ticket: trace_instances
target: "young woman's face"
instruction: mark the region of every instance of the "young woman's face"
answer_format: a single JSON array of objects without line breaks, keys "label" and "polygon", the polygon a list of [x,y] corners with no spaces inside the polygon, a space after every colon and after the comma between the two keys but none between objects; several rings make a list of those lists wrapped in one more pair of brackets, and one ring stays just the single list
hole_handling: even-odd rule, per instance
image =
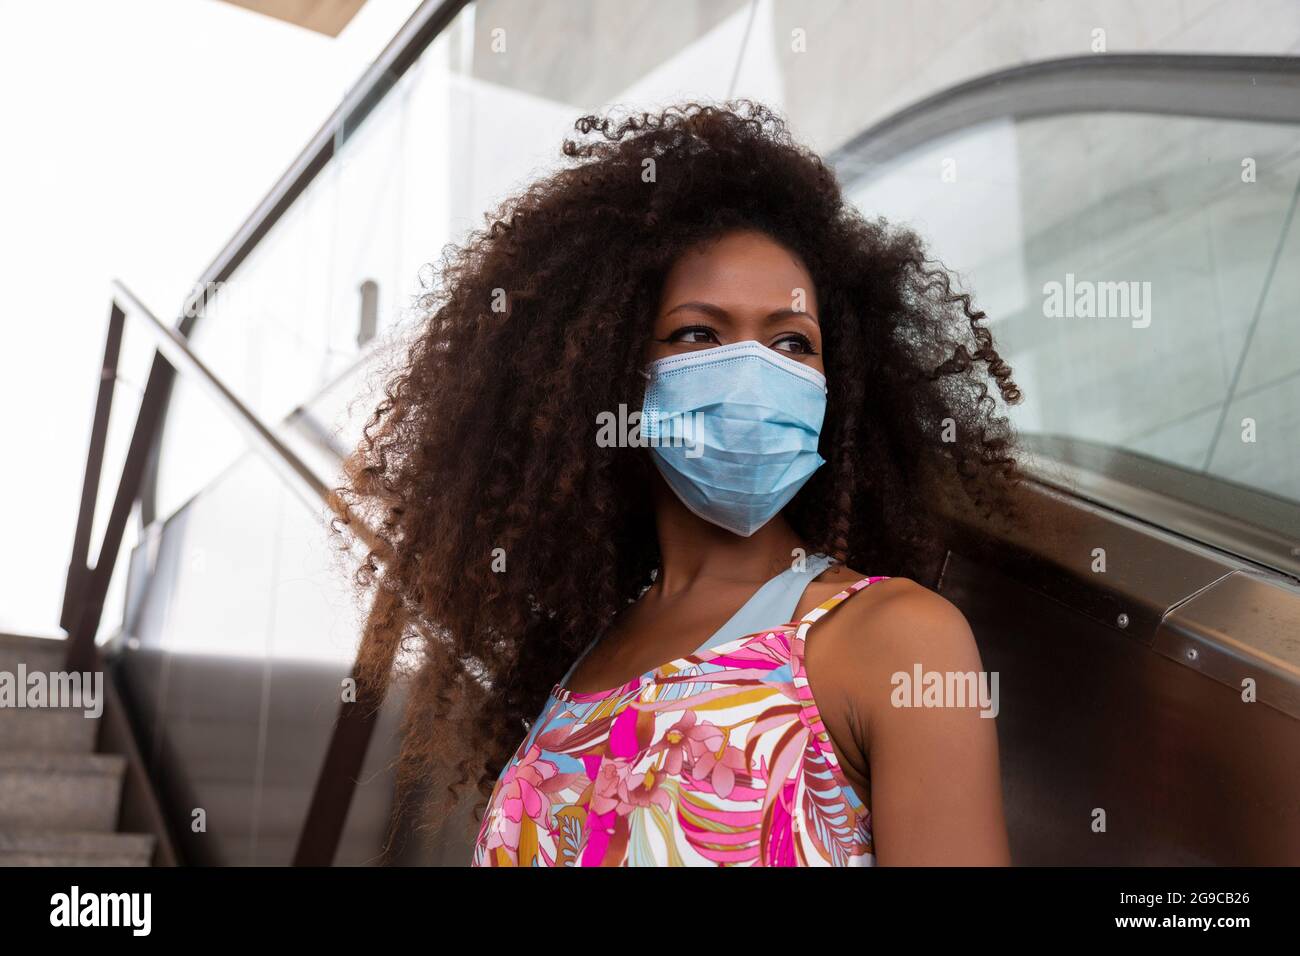
[{"label": "young woman's face", "polygon": [[821,332],[818,322],[818,303],[811,276],[795,254],[761,232],[732,232],[682,255],[670,269],[663,286],[647,358],[651,361],[678,354],[749,340],[756,341],[824,374]]}]

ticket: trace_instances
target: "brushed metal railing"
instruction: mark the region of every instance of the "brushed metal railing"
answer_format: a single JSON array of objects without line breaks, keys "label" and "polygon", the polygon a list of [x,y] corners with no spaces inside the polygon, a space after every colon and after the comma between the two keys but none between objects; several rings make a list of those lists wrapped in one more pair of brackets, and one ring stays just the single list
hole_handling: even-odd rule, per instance
[{"label": "brushed metal railing", "polygon": [[[65,590],[62,623],[69,636],[65,659],[69,670],[98,670],[102,666],[95,639],[131,509],[138,496],[145,468],[160,431],[163,410],[173,378],[178,374],[205,393],[247,439],[251,447],[305,505],[314,510],[330,505],[332,492],[326,479],[301,458],[194,353],[184,335],[164,323],[123,283],[114,280],[109,324],[74,544]],[[325,866],[333,859],[383,696],[382,690],[359,688],[355,701],[343,701],[300,838],[294,863]],[[106,436],[125,320],[133,316],[152,338],[156,352],[141,402],[106,528],[94,564],[89,563],[89,542],[95,517]],[[349,527],[360,543],[374,548],[380,540],[355,516]]]},{"label": "brushed metal railing", "polygon": [[[122,282],[115,282],[78,517],[60,619],[68,636],[67,667],[96,670],[100,662],[95,642],[110,582],[133,505],[139,500],[146,525],[152,521],[158,443],[177,372],[212,398],[289,487],[313,508],[328,502],[328,484],[288,447],[191,351],[187,340],[214,291],[230,277],[329,162],[340,147],[470,0],[428,0],[420,5],[200,277],[173,328],[161,321]],[[295,852],[294,865],[329,865],[334,858],[382,699],[359,688],[356,702],[342,702]],[[149,372],[106,527],[93,565],[89,553],[124,325],[128,314],[136,314],[155,341],[156,353]],[[355,518],[349,527],[362,543],[372,547],[377,539]]]}]

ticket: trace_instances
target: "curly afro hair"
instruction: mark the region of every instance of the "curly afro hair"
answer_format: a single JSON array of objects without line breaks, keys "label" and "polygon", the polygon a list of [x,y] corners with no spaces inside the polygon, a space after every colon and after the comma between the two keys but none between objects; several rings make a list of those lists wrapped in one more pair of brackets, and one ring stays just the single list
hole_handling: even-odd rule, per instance
[{"label": "curly afro hair", "polygon": [[338,530],[359,517],[378,537],[355,578],[372,602],[359,656],[358,678],[372,687],[386,687],[395,659],[413,661],[398,768],[398,818],[421,791],[425,825],[440,825],[471,778],[484,798],[556,682],[579,651],[650,583],[659,558],[649,491],[652,467],[644,451],[600,447],[595,440],[597,415],[623,404],[639,409],[646,380],[639,374],[665,273],[683,251],[734,229],[759,229],[801,256],[816,284],[829,392],[820,450],[826,461],[784,512],[806,542],[867,573],[905,576],[934,587],[951,538],[941,502],[994,520],[1015,514],[1014,492],[1021,479],[1012,432],[989,385],[1009,404],[1020,395],[978,312],[912,232],[864,217],[845,201],[833,171],[815,154],[795,143],[778,114],[745,100],[615,118],[584,115],[563,145],[565,166],[504,203],[461,246],[448,246],[435,266],[442,281],[419,299],[421,322],[387,384],[337,492]]}]

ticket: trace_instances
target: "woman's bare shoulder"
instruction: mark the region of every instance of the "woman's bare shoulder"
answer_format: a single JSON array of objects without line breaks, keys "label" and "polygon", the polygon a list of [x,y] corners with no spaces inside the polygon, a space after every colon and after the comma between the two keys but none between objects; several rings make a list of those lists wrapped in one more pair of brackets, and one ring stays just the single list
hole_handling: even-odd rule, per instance
[{"label": "woman's bare shoulder", "polygon": [[[837,611],[837,615],[851,607],[858,609],[866,605],[875,605],[886,599],[893,600],[903,595],[922,592],[944,600],[933,592],[914,581],[901,577],[884,577],[878,573],[869,573],[850,568],[843,564],[837,563],[818,576],[809,586],[808,591],[817,593],[822,598],[816,603],[821,603],[860,581],[870,577],[883,578],[875,581],[844,604],[843,610]],[[924,602],[924,596],[917,596],[912,600]]]},{"label": "woman's bare shoulder", "polygon": [[[821,634],[813,640],[823,645],[817,650],[828,669],[854,682],[909,668],[919,660],[938,670],[979,668],[979,655],[970,626],[963,613],[952,602],[926,586],[906,577],[892,577],[874,582],[844,602],[820,624]],[[844,569],[845,586],[869,576],[850,569]]]}]

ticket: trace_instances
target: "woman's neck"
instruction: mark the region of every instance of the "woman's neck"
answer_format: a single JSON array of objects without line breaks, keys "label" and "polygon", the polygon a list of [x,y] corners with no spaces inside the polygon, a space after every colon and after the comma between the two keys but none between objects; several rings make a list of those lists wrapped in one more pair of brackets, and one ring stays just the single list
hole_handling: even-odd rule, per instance
[{"label": "woman's neck", "polygon": [[661,563],[655,585],[661,596],[670,596],[685,590],[702,581],[741,583],[750,584],[764,582],[789,567],[806,544],[780,513],[749,537],[742,537],[705,521],[688,510],[662,480],[656,476],[654,498]]}]

